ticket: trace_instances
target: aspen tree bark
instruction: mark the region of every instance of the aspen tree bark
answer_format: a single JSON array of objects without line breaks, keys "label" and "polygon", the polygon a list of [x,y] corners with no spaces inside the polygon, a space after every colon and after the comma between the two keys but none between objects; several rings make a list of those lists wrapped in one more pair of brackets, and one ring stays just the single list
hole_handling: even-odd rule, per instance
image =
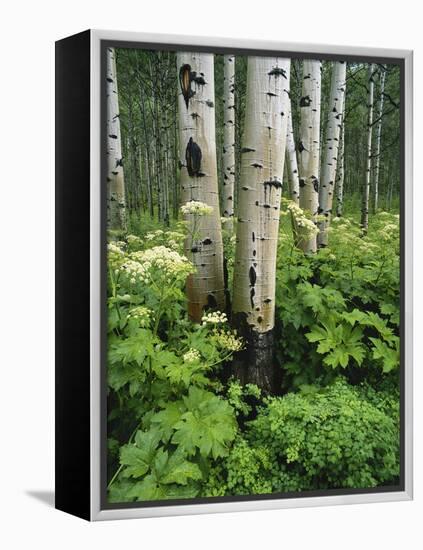
[{"label": "aspen tree bark", "polygon": [[370,183],[372,163],[372,140],[374,97],[374,65],[370,64],[368,71],[368,108],[367,131],[367,153],[365,178],[362,190],[361,224],[363,233],[366,234],[368,230],[369,201],[370,189]]},{"label": "aspen tree bark", "polygon": [[150,141],[148,135],[146,119],[145,99],[144,94],[144,90],[140,87],[139,94],[140,92],[140,107],[142,118],[144,139],[145,145],[144,149],[145,153],[145,160],[147,180],[147,192],[149,212],[151,218],[155,217],[154,216],[153,187],[153,176],[151,168],[151,156]]},{"label": "aspen tree bark", "polygon": [[167,118],[167,111],[165,111],[163,117],[164,115],[164,129],[161,130],[164,135],[163,162],[163,171],[164,191],[163,189],[164,196],[163,201],[164,207],[163,218],[165,224],[168,228],[170,224],[169,205],[169,147],[170,149],[169,140],[169,124]]},{"label": "aspen tree bark", "polygon": [[386,71],[383,67],[380,77],[380,95],[379,106],[378,121],[376,137],[376,162],[374,178],[374,198],[373,207],[375,213],[378,209],[379,193],[379,185],[380,163],[381,140],[382,130],[382,123],[384,104],[384,95],[385,85]]},{"label": "aspen tree bark", "polygon": [[242,147],[238,210],[237,238],[234,271],[232,322],[244,339],[246,348],[233,363],[234,374],[243,382],[255,383],[266,392],[274,392],[278,386],[273,361],[273,335],[275,311],[275,291],[276,261],[282,185],[287,129],[287,121],[290,66],[290,60],[273,57],[249,57],[248,64],[244,138]]},{"label": "aspen tree bark", "polygon": [[341,217],[343,213],[343,193],[344,183],[345,161],[345,126],[344,122],[345,112],[345,100],[344,103],[344,107],[343,111],[340,141],[339,147],[338,158],[337,174],[336,179],[336,187],[337,201],[336,216]]},{"label": "aspen tree bark", "polygon": [[319,189],[319,208],[318,213],[324,216],[325,219],[319,223],[319,232],[317,236],[317,242],[319,247],[324,247],[328,245],[328,230],[332,213],[333,199],[335,184],[339,146],[340,132],[342,124],[342,119],[344,104],[346,80],[346,61],[337,61],[333,63],[331,81],[331,87],[327,122],[326,139],[323,160],[322,172]]},{"label": "aspen tree bark", "polygon": [[190,276],[187,281],[188,313],[193,321],[200,322],[204,309],[217,309],[225,312],[225,302],[222,235],[219,205],[215,130],[214,55],[206,53],[184,53],[177,53],[177,66],[179,78],[178,108],[179,112],[180,147],[180,161],[181,171],[180,178],[182,202],[197,201],[207,204],[213,209],[212,213],[199,217],[189,214],[186,217],[189,235],[185,243],[185,252],[196,268],[196,273]]},{"label": "aspen tree bark", "polygon": [[223,216],[230,219],[225,226],[228,231],[232,232],[233,228],[234,204],[235,166],[235,57],[232,55],[224,55],[224,132],[223,155],[223,185],[222,192]]},{"label": "aspen tree bark", "polygon": [[173,129],[173,216],[176,221],[179,215],[179,190],[180,176],[178,164],[179,138],[178,120],[177,111],[177,104],[176,109],[174,115],[175,123]]},{"label": "aspen tree bark", "polygon": [[286,151],[286,156],[288,172],[288,175],[291,187],[290,191],[292,200],[297,204],[299,203],[299,180],[297,156],[295,142],[293,127],[291,101],[288,96],[287,121],[287,128]]},{"label": "aspen tree bark", "polygon": [[126,229],[125,187],[124,182],[120,120],[116,67],[115,51],[114,48],[107,48],[106,83],[107,119],[107,148],[106,152],[107,160],[107,215],[108,227],[111,229]]},{"label": "aspen tree bark", "polygon": [[[321,67],[321,62],[316,60],[303,60],[303,73],[302,96],[300,100],[301,115],[300,132],[300,138],[298,146],[300,175],[300,195],[299,206],[315,220],[318,212],[319,174],[320,148]],[[299,227],[298,236],[298,246],[306,253],[314,253],[317,249],[317,240],[315,235],[311,236]]]}]

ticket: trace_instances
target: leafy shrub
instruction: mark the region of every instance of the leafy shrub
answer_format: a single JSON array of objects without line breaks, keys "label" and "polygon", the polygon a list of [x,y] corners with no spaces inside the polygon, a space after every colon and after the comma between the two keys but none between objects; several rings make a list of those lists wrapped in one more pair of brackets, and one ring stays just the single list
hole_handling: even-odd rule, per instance
[{"label": "leafy shrub", "polygon": [[300,476],[302,487],[320,489],[346,487],[350,488],[371,487],[383,484],[394,484],[399,474],[399,419],[398,400],[392,400],[366,387],[361,389],[352,387],[344,380],[338,379],[330,386],[320,389],[315,386],[304,388],[301,393],[290,393],[282,398],[270,398],[266,407],[262,409],[257,419],[251,422],[248,432],[248,438],[252,445],[264,446],[270,450],[270,459]]},{"label": "leafy shrub", "polygon": [[[191,263],[177,251],[160,244],[143,251],[144,241],[135,236],[128,236],[126,240],[109,244],[109,324],[108,347],[109,423],[109,481],[110,498],[115,501],[122,501],[176,498],[197,495],[199,483],[210,461],[226,455],[237,431],[234,409],[228,402],[209,390],[218,391],[222,386],[216,375],[220,365],[231,358],[234,352],[242,348],[242,342],[229,327],[226,315],[218,312],[206,314],[200,324],[190,323],[185,317],[183,286],[187,276],[193,270]],[[147,233],[146,240],[150,242],[160,240],[163,232]]]},{"label": "leafy shrub", "polygon": [[[207,468],[209,459],[215,459],[228,454],[228,445],[235,437],[237,428],[232,408],[229,404],[210,392],[191,387],[188,394],[178,401],[169,402],[160,410],[152,415],[147,415],[143,422],[149,428],[144,431],[138,430],[133,440],[120,448],[120,467],[109,485],[111,500],[143,500],[176,498],[194,496],[198,495],[199,487],[197,481],[203,478],[202,468]],[[134,478],[137,482],[130,484],[125,482],[129,478]],[[114,482],[119,475],[119,481]]]},{"label": "leafy shrub", "polygon": [[291,224],[284,219],[282,226],[282,237],[279,244],[277,283],[277,303],[278,359],[283,369],[289,376],[285,378],[285,390],[294,389],[306,383],[312,383],[317,380],[328,384],[343,370],[353,383],[372,377],[377,382],[385,375],[398,370],[400,353],[399,342],[399,218],[393,214],[382,212],[372,217],[369,235],[363,236],[359,225],[353,219],[335,218],[330,229],[330,246],[322,249],[316,255],[307,256],[297,249],[293,240]]}]

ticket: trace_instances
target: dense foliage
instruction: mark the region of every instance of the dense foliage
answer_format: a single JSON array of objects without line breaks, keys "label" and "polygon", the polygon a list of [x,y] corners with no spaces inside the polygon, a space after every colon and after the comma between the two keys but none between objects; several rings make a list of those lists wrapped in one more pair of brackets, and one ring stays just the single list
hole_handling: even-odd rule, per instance
[{"label": "dense foliage", "polygon": [[[168,230],[154,227],[154,222],[132,224],[131,234],[111,234],[108,249],[108,279],[109,495],[112,502],[125,501],[247,494],[390,485],[399,481],[399,216],[382,211],[371,218],[370,232],[364,237],[355,218],[333,219],[330,246],[313,256],[306,256],[296,247],[292,234],[293,210],[287,200],[282,211],[277,272],[277,361],[282,377],[280,396],[265,396],[252,384],[243,386],[227,376],[227,365],[244,343],[230,327],[225,313],[205,313],[200,325],[189,322],[186,314],[184,284],[193,267],[181,252],[186,227],[180,222]],[[225,252],[231,277],[233,241],[227,234]]]}]

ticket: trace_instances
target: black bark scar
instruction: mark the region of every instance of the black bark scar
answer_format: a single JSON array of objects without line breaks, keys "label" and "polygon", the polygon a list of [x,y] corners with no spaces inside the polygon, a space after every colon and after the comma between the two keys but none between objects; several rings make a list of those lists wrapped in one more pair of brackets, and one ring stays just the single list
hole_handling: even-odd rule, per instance
[{"label": "black bark scar", "polygon": [[201,172],[201,168],[202,152],[200,147],[195,143],[191,137],[187,145],[185,154],[186,160],[186,164],[189,176],[191,177],[203,175]]}]

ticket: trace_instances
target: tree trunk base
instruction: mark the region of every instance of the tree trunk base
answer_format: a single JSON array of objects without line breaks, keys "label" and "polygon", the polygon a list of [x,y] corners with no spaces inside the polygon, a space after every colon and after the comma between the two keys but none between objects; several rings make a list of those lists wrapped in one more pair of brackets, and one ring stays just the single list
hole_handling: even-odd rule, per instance
[{"label": "tree trunk base", "polygon": [[236,323],[238,333],[243,339],[245,344],[245,348],[235,356],[232,365],[232,374],[244,385],[248,383],[255,384],[266,394],[276,395],[281,392],[281,371],[275,363],[274,356],[274,329],[261,334],[244,323]]}]

